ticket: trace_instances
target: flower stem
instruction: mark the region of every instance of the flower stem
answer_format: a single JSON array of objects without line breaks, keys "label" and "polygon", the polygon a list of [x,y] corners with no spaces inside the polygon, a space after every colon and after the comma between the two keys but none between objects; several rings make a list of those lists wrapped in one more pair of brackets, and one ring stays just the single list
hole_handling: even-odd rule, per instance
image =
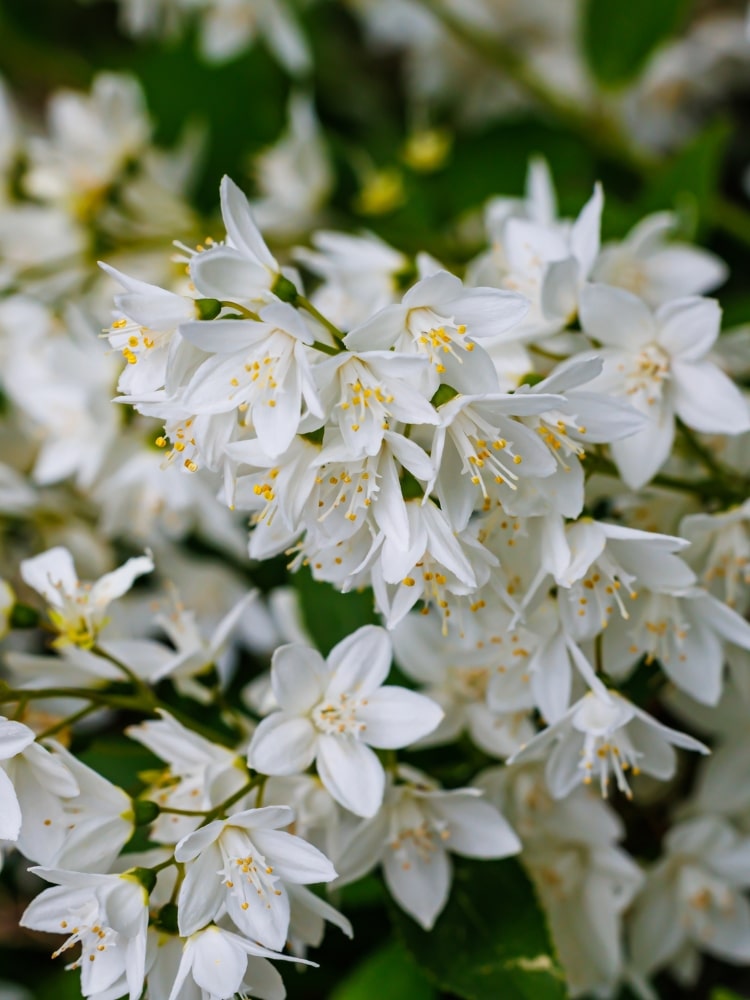
[{"label": "flower stem", "polygon": [[342,342],[345,335],[342,331],[329,320],[304,296],[298,295],[296,298],[296,303],[323,326],[334,338],[338,342]]},{"label": "flower stem", "polygon": [[241,315],[246,318],[256,321],[261,321],[260,315],[238,304],[231,301],[222,301],[221,303],[222,307],[233,309],[237,311]]}]

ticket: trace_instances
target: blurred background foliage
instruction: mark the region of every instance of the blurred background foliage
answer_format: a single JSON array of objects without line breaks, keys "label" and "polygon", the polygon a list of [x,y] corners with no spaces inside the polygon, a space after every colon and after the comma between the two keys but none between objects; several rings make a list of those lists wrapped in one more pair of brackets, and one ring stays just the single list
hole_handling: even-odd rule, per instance
[{"label": "blurred background foliage", "polygon": [[[471,127],[437,107],[429,126],[443,129],[444,151],[430,170],[418,169],[405,151],[415,128],[404,95],[404,68],[395,54],[375,54],[364,43],[358,22],[342,3],[323,0],[300,11],[314,55],[310,89],[334,160],[336,180],[325,224],[345,229],[367,228],[408,252],[424,250],[457,267],[475,253],[481,237],[477,215],[491,194],[521,194],[530,155],[541,154],[550,162],[563,214],[576,214],[598,178],[606,185],[603,238],[621,237],[649,210],[673,209],[685,237],[698,238],[727,260],[732,277],[721,293],[727,325],[750,320],[750,288],[747,279],[750,244],[750,207],[741,181],[750,161],[750,89],[733,93],[680,148],[661,155],[637,155],[599,116],[577,110],[553,92],[537,93],[533,110],[516,111],[492,123]],[[127,39],[118,29],[115,4],[54,0],[0,0],[0,71],[27,112],[42,116],[48,94],[62,87],[86,89],[98,70],[128,70],[142,82],[158,139],[169,146],[192,127],[202,136],[202,154],[194,192],[196,204],[212,226],[220,175],[229,173],[252,194],[254,156],[274,142],[285,126],[291,80],[261,45],[220,66],[201,61],[191,32],[169,42]],[[331,932],[320,954],[321,970],[286,976],[291,998],[343,1000],[433,1000],[439,996],[539,1000],[562,997],[565,989],[553,969],[524,975],[506,961],[505,945],[530,959],[551,949],[531,888],[515,862],[482,862],[481,878],[471,878],[471,864],[461,865],[451,903],[431,936],[389,905],[375,877],[343,891],[342,902],[356,926],[352,944]],[[658,45],[678,32],[704,3],[682,0],[586,0],[580,27],[581,56],[604,95],[616,92],[637,77]],[[78,977],[64,975],[16,924],[22,906],[9,879],[0,891],[0,978],[27,983],[37,1000],[75,1000],[79,995]],[[301,574],[296,578],[309,628],[323,651],[373,615],[367,595],[341,595]],[[129,791],[139,791],[137,774],[155,763],[140,746],[120,738],[92,743],[82,758]],[[724,986],[716,988],[716,965],[709,962],[697,996],[720,1000],[750,995],[742,973],[721,973]],[[361,198],[362,164],[385,173],[386,196],[377,212]],[[476,57],[504,67],[525,86],[512,51],[475,37]],[[450,784],[466,779],[451,773],[451,759],[434,750],[432,768]],[[262,571],[276,577],[284,571],[277,566]],[[430,971],[426,979],[409,954]]]}]

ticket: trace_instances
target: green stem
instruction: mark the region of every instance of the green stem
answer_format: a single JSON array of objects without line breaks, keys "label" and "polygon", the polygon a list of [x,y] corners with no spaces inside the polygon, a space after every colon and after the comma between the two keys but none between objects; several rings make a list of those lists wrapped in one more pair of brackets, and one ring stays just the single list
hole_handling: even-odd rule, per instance
[{"label": "green stem", "polygon": [[342,352],[343,348],[330,345],[328,345],[320,341],[314,341],[311,346],[315,349],[328,355],[335,356]]},{"label": "green stem", "polygon": [[42,740],[50,737],[62,730],[72,725],[96,711],[101,706],[91,704],[78,711],[67,716],[37,735],[37,740]]},{"label": "green stem", "polygon": [[217,806],[205,814],[205,819],[202,826],[220,817],[222,813],[226,813],[233,805],[256,787],[265,783],[267,776],[263,775],[257,775],[246,782],[240,789]]},{"label": "green stem", "polygon": [[256,321],[261,321],[260,315],[244,307],[237,303],[230,301],[222,301],[221,303],[222,307],[234,309],[244,317]]},{"label": "green stem", "polygon": [[568,356],[558,354],[550,351],[535,344],[529,344],[528,347],[529,351],[554,362],[559,363],[568,360]]},{"label": "green stem", "polygon": [[158,700],[149,686],[132,670],[126,665],[113,656],[106,652],[98,646],[93,646],[92,653],[106,660],[119,669],[134,687],[147,706],[157,706]]},{"label": "green stem", "polygon": [[330,321],[304,296],[298,295],[296,298],[296,303],[321,324],[334,338],[338,342],[342,342],[345,335],[341,330]]}]

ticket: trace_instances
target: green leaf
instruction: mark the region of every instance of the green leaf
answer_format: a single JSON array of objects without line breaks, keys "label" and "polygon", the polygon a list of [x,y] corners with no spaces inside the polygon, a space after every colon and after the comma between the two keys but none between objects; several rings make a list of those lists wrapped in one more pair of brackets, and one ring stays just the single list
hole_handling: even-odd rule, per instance
[{"label": "green leaf", "polygon": [[566,996],[564,975],[555,957],[543,914],[537,902],[533,888],[518,863],[512,859],[494,862],[457,859],[455,866],[454,884],[449,902],[431,932],[425,932],[404,913],[394,910],[393,917],[399,936],[425,973],[441,988],[468,1000],[487,1000],[490,996],[509,1000],[560,1000]]},{"label": "green leaf", "polygon": [[375,997],[387,996],[389,1000],[435,1000],[436,994],[433,988],[424,978],[417,967],[396,941],[387,945],[365,959],[330,995],[330,1000],[371,1000]]},{"label": "green leaf", "polygon": [[642,68],[655,48],[678,30],[690,8],[692,0],[587,0],[584,10],[582,24],[584,52],[591,71],[602,84],[613,87],[622,85],[633,79]]},{"label": "green leaf", "polygon": [[725,987],[716,987],[711,991],[710,1000],[743,1000],[741,995]]},{"label": "green leaf", "polygon": [[651,177],[638,204],[641,213],[666,209],[673,209],[677,211],[683,231],[682,236],[692,238],[697,227],[706,220],[716,196],[721,177],[721,170],[731,130],[727,122],[714,121],[677,154],[673,159]]},{"label": "green leaf", "polygon": [[340,593],[329,584],[315,581],[307,568],[303,568],[292,579],[299,594],[303,618],[307,628],[320,651],[326,655],[335,644],[363,625],[374,623],[378,621],[374,611],[373,595],[369,589],[360,592]]}]

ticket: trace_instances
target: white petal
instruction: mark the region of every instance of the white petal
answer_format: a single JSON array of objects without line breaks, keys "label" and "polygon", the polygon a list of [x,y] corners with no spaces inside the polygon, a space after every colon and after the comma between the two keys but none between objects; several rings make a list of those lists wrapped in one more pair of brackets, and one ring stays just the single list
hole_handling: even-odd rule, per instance
[{"label": "white petal", "polygon": [[192,951],[192,976],[198,986],[212,996],[217,995],[230,998],[238,991],[247,967],[247,955],[232,939],[218,928],[208,928],[203,934],[195,936],[188,944]]},{"label": "white petal", "polygon": [[201,296],[232,301],[238,298],[254,298],[266,291],[270,286],[272,277],[268,270],[260,264],[248,259],[229,247],[222,246],[199,254],[192,258],[190,265],[190,275]]},{"label": "white petal", "polygon": [[497,337],[516,327],[528,312],[529,304],[525,298],[517,294],[497,289],[481,288],[464,289],[461,295],[446,305],[454,312],[456,321],[465,325],[469,336],[473,338]]},{"label": "white petal", "polygon": [[613,458],[624,481],[631,489],[639,489],[651,480],[664,463],[671,452],[675,432],[673,415],[671,409],[662,407],[644,429],[626,438],[614,441],[610,447]]},{"label": "white petal", "polygon": [[283,979],[281,975],[271,962],[264,958],[251,956],[248,958],[247,967],[242,989],[249,996],[263,1000],[284,1000],[287,994]]},{"label": "white petal", "polygon": [[392,658],[392,647],[390,637],[384,628],[368,624],[359,629],[336,645],[331,651],[328,657],[328,666],[334,672],[326,690],[326,698],[335,698],[344,693],[366,696],[377,689],[385,680],[389,672]]},{"label": "white petal", "polygon": [[651,312],[640,298],[622,289],[600,284],[592,284],[585,286],[580,296],[579,311],[582,327],[587,336],[608,346],[619,349],[636,350],[656,340],[656,326]]},{"label": "white petal", "polygon": [[322,698],[330,672],[319,652],[311,647],[296,643],[278,647],[272,658],[271,677],[273,691],[282,710],[296,714],[303,714],[315,706]]},{"label": "white petal", "polygon": [[677,414],[687,426],[700,432],[738,434],[750,429],[750,410],[746,401],[737,387],[717,366],[707,361],[692,363],[675,359],[672,365],[674,392],[674,407]]},{"label": "white petal", "polygon": [[0,839],[14,841],[18,839],[22,821],[21,812],[15,790],[7,774],[0,767]]},{"label": "white petal", "polygon": [[61,603],[58,586],[66,593],[73,594],[79,585],[72,554],[65,548],[58,546],[30,559],[23,560],[20,565],[20,573],[23,581],[44,597],[48,603],[58,607]]},{"label": "white petal", "polygon": [[382,802],[385,784],[384,771],[376,755],[370,748],[350,737],[324,735],[319,738],[317,762],[318,773],[324,785],[334,798],[345,808],[359,816],[370,817],[377,812]]},{"label": "white petal", "polygon": [[206,850],[215,842],[222,832],[225,826],[224,821],[216,820],[182,838],[175,847],[175,857],[177,861],[182,862],[190,861]]},{"label": "white petal", "polygon": [[444,846],[451,851],[467,857],[480,858],[502,858],[518,853],[521,849],[521,843],[510,826],[497,809],[488,802],[466,795],[456,795],[428,798],[430,811],[448,824],[446,829],[449,834]]},{"label": "white petal", "polygon": [[248,200],[237,184],[225,175],[222,179],[220,187],[222,214],[227,233],[235,247],[257,260],[272,271],[278,271],[278,265],[265,243],[255,222]]},{"label": "white petal", "polygon": [[313,761],[316,750],[317,732],[312,722],[307,718],[290,715],[284,712],[276,712],[263,719],[253,735],[248,754],[249,765],[258,772],[269,775],[290,775],[304,772]]},{"label": "white petal", "polygon": [[601,220],[604,200],[602,185],[596,182],[593,194],[581,211],[572,228],[570,239],[571,248],[575,256],[581,263],[581,273],[584,278],[588,276],[599,253]]},{"label": "white petal", "polygon": [[433,731],[443,718],[443,710],[430,698],[401,687],[387,686],[370,694],[365,705],[357,708],[357,717],[367,728],[361,732],[361,739],[372,746],[384,749],[397,749],[415,742]]},{"label": "white petal", "polygon": [[212,846],[188,865],[178,898],[178,914],[179,932],[184,938],[189,936],[212,922],[222,909],[226,891],[221,880],[222,858],[218,848]]},{"label": "white petal", "polygon": [[290,825],[294,819],[294,810],[289,806],[270,806],[248,809],[232,815],[225,821],[225,825],[239,827],[250,833],[259,830],[276,830]]},{"label": "white petal", "polygon": [[92,587],[90,593],[90,602],[95,606],[104,607],[130,590],[136,578],[154,570],[154,564],[152,558],[148,556],[142,556],[129,559],[117,569],[101,577]]},{"label": "white petal", "polygon": [[10,720],[0,720],[0,760],[5,760],[13,757],[20,753],[28,746],[34,742],[35,736],[33,731],[21,723]]},{"label": "white petal", "polygon": [[721,310],[716,300],[706,298],[688,297],[669,302],[660,308],[656,314],[656,320],[660,327],[657,342],[676,360],[694,361],[703,357],[718,337],[721,320]]},{"label": "white petal", "polygon": [[426,930],[430,930],[448,900],[452,876],[451,864],[446,852],[439,847],[425,858],[415,851],[409,852],[407,860],[402,860],[403,853],[387,849],[383,863],[386,884],[395,901]]},{"label": "white petal", "polygon": [[[211,354],[231,354],[248,349],[268,336],[272,330],[266,323],[248,320],[217,319],[212,321],[185,323],[179,329],[185,340],[202,350]],[[244,356],[240,364],[244,362]]]},{"label": "white petal", "polygon": [[336,872],[331,862],[323,853],[300,837],[278,830],[269,830],[255,829],[253,833],[253,841],[257,847],[273,866],[275,874],[284,880],[294,883],[303,884],[333,881],[336,876]]}]

